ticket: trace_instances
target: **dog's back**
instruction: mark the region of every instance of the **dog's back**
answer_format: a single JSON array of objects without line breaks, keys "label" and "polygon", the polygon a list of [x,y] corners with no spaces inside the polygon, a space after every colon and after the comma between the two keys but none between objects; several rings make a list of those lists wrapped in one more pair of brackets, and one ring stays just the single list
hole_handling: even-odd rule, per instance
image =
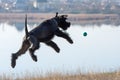
[{"label": "dog's back", "polygon": [[58,26],[57,28],[57,23],[53,20],[55,19],[51,19],[47,20],[43,22],[38,26],[29,32],[29,34],[31,34],[35,36],[39,39],[42,39],[47,37],[53,34],[54,34],[55,30],[57,30]]}]

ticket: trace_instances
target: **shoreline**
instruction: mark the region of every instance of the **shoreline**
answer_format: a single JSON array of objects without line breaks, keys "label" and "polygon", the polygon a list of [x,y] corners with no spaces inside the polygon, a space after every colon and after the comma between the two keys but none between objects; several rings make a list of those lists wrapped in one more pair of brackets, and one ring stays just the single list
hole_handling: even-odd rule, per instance
[{"label": "shoreline", "polygon": [[[81,22],[79,23],[92,22],[100,22],[108,20],[115,21],[120,19],[120,16],[117,14],[67,14],[68,16],[68,20],[72,22],[73,23],[78,23]],[[26,13],[0,13],[0,22],[7,22],[5,21],[14,22],[24,22],[25,17]],[[56,15],[53,13],[27,13],[28,21],[31,22],[40,22],[47,19],[54,17]]]}]

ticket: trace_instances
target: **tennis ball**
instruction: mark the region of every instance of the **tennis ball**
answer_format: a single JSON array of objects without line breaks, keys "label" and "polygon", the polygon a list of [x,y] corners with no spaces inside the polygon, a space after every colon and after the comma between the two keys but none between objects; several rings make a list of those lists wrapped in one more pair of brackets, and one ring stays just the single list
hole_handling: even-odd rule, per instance
[{"label": "tennis ball", "polygon": [[85,32],[84,31],[83,36],[87,36],[87,32]]}]

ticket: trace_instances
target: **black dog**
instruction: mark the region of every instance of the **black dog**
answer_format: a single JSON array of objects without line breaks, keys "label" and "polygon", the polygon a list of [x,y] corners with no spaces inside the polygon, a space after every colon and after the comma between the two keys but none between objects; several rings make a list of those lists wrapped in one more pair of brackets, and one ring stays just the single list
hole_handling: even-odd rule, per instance
[{"label": "black dog", "polygon": [[16,64],[16,60],[19,56],[23,54],[29,49],[30,54],[32,59],[35,61],[37,61],[37,57],[38,56],[34,55],[35,50],[39,49],[39,43],[42,42],[51,47],[57,52],[59,53],[60,50],[56,43],[55,43],[52,41],[51,41],[54,36],[54,35],[64,38],[70,43],[72,44],[73,43],[72,39],[68,36],[68,34],[64,32],[59,29],[60,28],[64,30],[67,30],[70,26],[70,22],[68,22],[66,21],[67,17],[67,15],[64,15],[58,16],[58,13],[56,13],[56,16],[43,22],[38,26],[29,32],[28,33],[27,26],[27,17],[26,15],[25,22],[25,30],[26,34],[23,41],[22,46],[18,52],[17,53],[13,53],[12,56],[11,62],[11,66],[14,68]]}]

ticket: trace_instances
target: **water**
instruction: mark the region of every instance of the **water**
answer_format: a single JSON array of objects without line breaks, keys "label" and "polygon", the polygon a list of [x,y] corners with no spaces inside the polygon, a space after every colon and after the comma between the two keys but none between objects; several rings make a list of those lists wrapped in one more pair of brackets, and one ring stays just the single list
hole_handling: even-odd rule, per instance
[{"label": "water", "polygon": [[[43,73],[51,71],[55,71],[66,72],[66,71],[75,72],[76,70],[80,70],[81,72],[85,72],[90,71],[90,70],[99,72],[102,71],[114,71],[119,69],[120,67],[120,26],[103,25],[99,26],[93,25],[95,26],[86,25],[88,26],[72,25],[71,29],[70,27],[67,32],[69,33],[74,42],[74,44],[70,44],[64,39],[59,37],[55,37],[53,41],[54,41],[57,43],[61,50],[59,54],[57,53],[51,48],[42,43],[40,49],[36,51],[35,55],[36,54],[38,58],[38,62],[34,62],[31,58],[28,52],[28,51],[17,60],[17,64],[15,68],[13,70],[10,65],[11,63],[11,54],[17,51],[21,46],[22,41],[24,34],[24,24],[13,25],[6,23],[1,23],[0,26],[0,70],[0,74],[6,73],[7,74],[14,74],[19,73],[17,74],[26,73],[26,71],[35,73],[36,71]],[[33,28],[34,25],[29,25],[29,30]],[[84,32],[87,32],[88,35],[85,37],[83,35]]]}]

